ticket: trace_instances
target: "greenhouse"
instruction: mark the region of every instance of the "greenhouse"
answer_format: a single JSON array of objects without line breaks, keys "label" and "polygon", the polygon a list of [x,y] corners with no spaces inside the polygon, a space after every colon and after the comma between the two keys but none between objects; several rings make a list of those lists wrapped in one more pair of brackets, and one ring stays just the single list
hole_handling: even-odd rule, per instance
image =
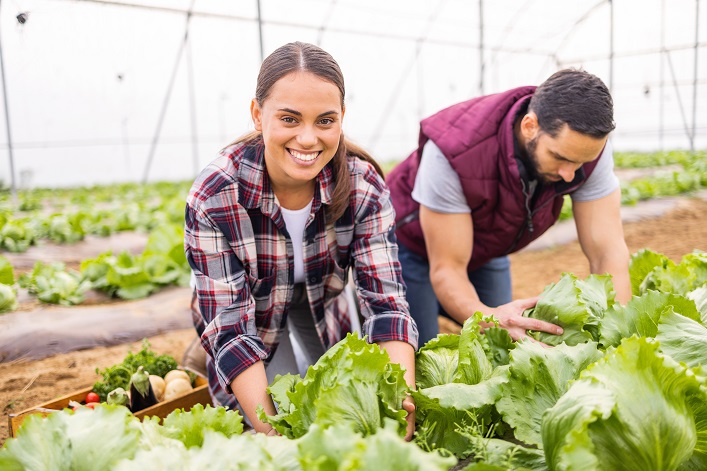
[{"label": "greenhouse", "polygon": [[707,7],[698,0],[591,0],[421,1],[320,0],[232,2],[205,0],[0,0],[0,407],[0,469],[443,470],[707,470]]}]

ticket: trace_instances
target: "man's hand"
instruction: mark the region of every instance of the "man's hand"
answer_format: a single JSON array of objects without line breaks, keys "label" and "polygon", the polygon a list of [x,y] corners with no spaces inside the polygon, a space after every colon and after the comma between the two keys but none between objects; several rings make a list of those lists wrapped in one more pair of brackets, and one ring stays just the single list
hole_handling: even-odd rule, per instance
[{"label": "man's hand", "polygon": [[529,330],[546,332],[552,334],[559,335],[563,333],[563,329],[557,325],[537,319],[525,317],[523,315],[524,311],[533,307],[537,304],[539,297],[520,299],[497,307],[489,309],[482,314],[487,315],[493,315],[499,322],[499,326],[507,330],[514,341],[517,341],[521,339],[528,338],[527,331]]}]

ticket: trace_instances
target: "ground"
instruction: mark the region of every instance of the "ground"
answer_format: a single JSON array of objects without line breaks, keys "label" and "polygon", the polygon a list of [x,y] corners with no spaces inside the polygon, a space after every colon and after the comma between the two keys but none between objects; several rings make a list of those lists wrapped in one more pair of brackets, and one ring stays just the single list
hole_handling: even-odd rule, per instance
[{"label": "ground", "polygon": [[[0,364],[0,406],[3,416],[0,420],[0,445],[8,438],[8,415],[20,411],[93,384],[99,378],[94,370],[119,363],[129,351],[137,352],[140,348],[140,341],[108,347],[99,347],[55,355],[41,360],[33,361],[17,360]],[[671,211],[660,217],[625,223],[624,227],[626,240],[631,254],[644,247],[665,254],[677,263],[683,255],[696,249],[707,250],[707,202],[703,199],[683,199]],[[538,295],[547,284],[557,281],[563,272],[571,272],[581,277],[587,276],[589,272],[586,261],[576,241],[564,245],[542,250],[520,252],[511,256],[514,294],[516,298]],[[180,362],[185,349],[194,336],[193,329],[181,329],[148,338],[157,353],[171,354]]]}]

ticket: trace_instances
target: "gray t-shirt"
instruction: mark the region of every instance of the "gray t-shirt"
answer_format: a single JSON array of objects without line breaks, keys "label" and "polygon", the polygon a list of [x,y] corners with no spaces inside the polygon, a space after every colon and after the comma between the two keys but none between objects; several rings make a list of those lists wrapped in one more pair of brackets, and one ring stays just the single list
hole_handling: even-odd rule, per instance
[{"label": "gray t-shirt", "polygon": [[[414,200],[436,212],[445,213],[470,213],[471,211],[464,196],[458,174],[454,171],[446,157],[432,140],[428,140],[423,149],[421,160],[412,194]],[[619,181],[613,170],[614,165],[612,145],[608,140],[606,146],[593,172],[582,186],[570,194],[573,201],[584,202],[599,199],[612,193],[619,185]]]}]

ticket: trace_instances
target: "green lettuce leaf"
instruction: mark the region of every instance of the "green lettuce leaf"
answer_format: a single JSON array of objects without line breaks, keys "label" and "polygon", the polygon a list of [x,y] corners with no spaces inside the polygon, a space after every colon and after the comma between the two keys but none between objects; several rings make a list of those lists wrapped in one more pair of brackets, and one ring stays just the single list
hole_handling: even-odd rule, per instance
[{"label": "green lettuce leaf", "polygon": [[467,384],[470,385],[477,384],[491,376],[493,367],[487,356],[482,344],[482,337],[480,323],[482,320],[482,316],[480,312],[476,312],[473,316],[466,320],[460,333],[459,342],[458,368],[455,377],[454,382]]},{"label": "green lettuce leaf", "polygon": [[641,285],[646,278],[656,267],[660,267],[664,268],[670,265],[674,266],[674,264],[669,258],[662,254],[653,251],[649,249],[642,249],[631,256],[629,267],[629,272],[632,290],[633,295],[638,295],[642,294]]},{"label": "green lettuce leaf", "polygon": [[681,262],[677,265],[672,262],[666,263],[657,267],[647,275],[640,288],[642,293],[648,290],[654,290],[664,292],[668,292],[685,295],[689,292],[707,283],[707,253],[697,250],[682,257]]},{"label": "green lettuce leaf", "polygon": [[697,433],[694,413],[690,400],[700,389],[699,379],[687,369],[658,352],[658,343],[645,338],[633,337],[625,340],[602,359],[587,368],[553,407],[545,412],[542,424],[543,445],[549,469],[569,469],[641,471],[648,469],[676,469],[692,456],[697,442]]},{"label": "green lettuce leaf", "polygon": [[57,469],[69,469],[79,471],[90,471],[100,469],[110,469],[121,459],[133,457],[137,450],[140,439],[140,422],[125,407],[117,406],[99,405],[94,410],[87,408],[79,408],[75,413],[67,410],[52,413],[48,417],[32,416],[28,417],[19,430],[17,437],[8,440],[0,454],[0,463],[3,469],[11,469],[18,466],[30,470]]},{"label": "green lettuce leaf", "polygon": [[305,434],[312,424],[319,424],[326,427],[339,423],[347,423],[356,431],[369,435],[382,425],[384,418],[391,418],[399,424],[399,432],[404,436],[406,427],[406,413],[402,408],[402,402],[408,390],[404,377],[404,370],[397,364],[392,364],[386,352],[353,334],[349,334],[325,353],[308,371],[301,381],[293,380],[291,375],[277,377],[268,389],[279,406],[279,413],[274,416],[266,416],[263,409],[259,408],[260,420],[267,421],[281,434],[290,438],[297,438]]},{"label": "green lettuce leaf", "polygon": [[680,295],[653,291],[648,291],[639,297],[635,297],[624,306],[616,305],[609,309],[603,319],[600,326],[600,344],[604,346],[617,346],[623,338],[627,338],[635,334],[644,337],[654,337],[658,332],[658,325],[665,307],[671,306],[678,313],[693,320],[699,321],[700,317],[694,302]]},{"label": "green lettuce leaf", "polygon": [[707,284],[703,285],[703,286],[692,291],[686,296],[690,299],[694,301],[697,308],[700,313],[701,321],[702,325],[707,326]]},{"label": "green lettuce leaf", "polygon": [[14,271],[12,265],[8,259],[4,257],[0,256],[0,284],[10,285],[14,285],[15,281]]},{"label": "green lettuce leaf", "polygon": [[532,317],[560,325],[564,330],[563,334],[559,335],[548,334],[543,332],[537,332],[533,335],[535,339],[550,345],[558,345],[563,342],[569,345],[573,345],[599,339],[598,326],[606,310],[615,304],[615,293],[610,275],[590,275],[584,280],[579,280],[574,274],[564,273],[557,283],[548,285],[540,296],[538,303],[535,307],[527,311],[528,317]]},{"label": "green lettuce leaf", "polygon": [[424,346],[420,348],[416,355],[416,383],[418,388],[425,388],[453,382],[457,372],[458,367],[459,355],[458,349],[459,343],[459,335],[455,334],[439,334],[437,337],[430,340]]},{"label": "green lettuce leaf", "polygon": [[602,353],[598,350],[595,341],[573,346],[562,344],[553,348],[545,348],[536,343],[527,341],[518,343],[511,355],[509,380],[501,386],[501,395],[496,405],[498,411],[509,425],[514,428],[515,438],[526,443],[542,447],[541,425],[544,412],[555,404],[567,390],[571,381],[579,377],[581,371],[602,357]]},{"label": "green lettuce leaf", "polygon": [[364,436],[341,424],[327,429],[314,424],[307,434],[298,440],[298,447],[302,469],[310,471],[327,471],[331,470],[354,471],[402,470],[419,471],[435,470],[446,471],[457,462],[453,457],[443,457],[435,452],[426,452],[413,444],[403,440],[397,432],[397,424],[388,418],[383,428],[378,429],[375,434]]},{"label": "green lettuce leaf", "polygon": [[547,467],[543,451],[539,449],[526,447],[514,442],[496,438],[479,437],[474,430],[469,435],[473,445],[473,451],[471,455],[475,461],[468,466],[463,468],[462,471],[477,470],[519,471],[523,470],[546,471]]},{"label": "green lettuce leaf", "polygon": [[660,350],[675,360],[683,363],[692,368],[700,366],[707,368],[707,328],[695,321],[675,312],[672,306],[667,306],[660,317],[656,339],[660,344]]},{"label": "green lettuce leaf", "polygon": [[451,383],[411,392],[417,408],[416,413],[417,433],[416,442],[426,449],[444,449],[460,458],[467,456],[472,447],[469,438],[458,431],[470,425],[481,428],[484,433],[491,429],[495,422],[493,405],[501,398],[501,387],[508,379],[509,366],[502,366],[495,369],[489,378],[476,384]]},{"label": "green lettuce leaf", "polygon": [[202,446],[205,432],[209,430],[220,433],[228,437],[241,434],[243,430],[242,416],[236,411],[232,411],[222,407],[213,408],[210,404],[205,407],[201,404],[196,404],[188,411],[177,409],[170,413],[164,420],[162,430],[166,436],[179,440],[188,448]]},{"label": "green lettuce leaf", "polygon": [[0,284],[0,313],[8,312],[13,311],[17,308],[18,304],[15,290],[11,286],[4,284]]}]

